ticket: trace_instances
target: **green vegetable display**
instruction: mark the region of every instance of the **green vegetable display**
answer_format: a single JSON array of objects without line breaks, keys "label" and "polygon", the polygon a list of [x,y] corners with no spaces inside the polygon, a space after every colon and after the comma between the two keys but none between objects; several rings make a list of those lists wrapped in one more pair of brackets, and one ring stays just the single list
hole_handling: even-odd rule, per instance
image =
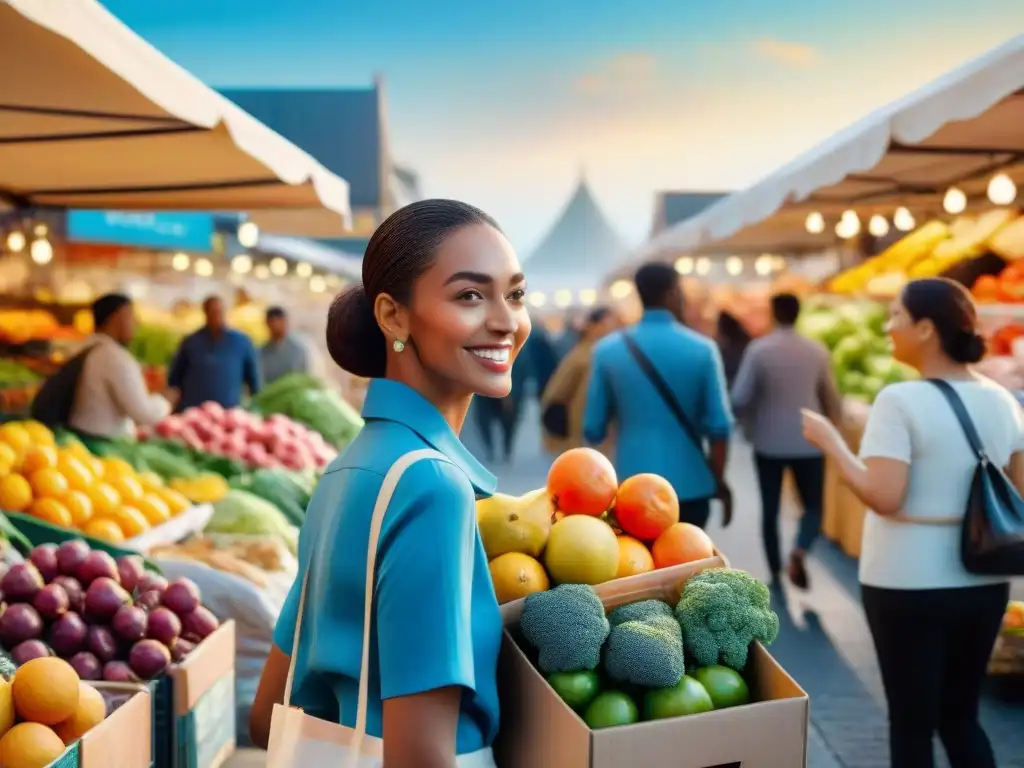
[{"label": "green vegetable display", "polygon": [[742,672],[746,665],[749,646],[756,639],[767,645],[774,641],[779,631],[779,618],[770,607],[770,593],[765,585],[744,571],[726,568],[707,569],[688,580],[674,612],[682,629],[686,651],[699,666],[707,666],[721,664]]},{"label": "green vegetable display", "polygon": [[26,366],[16,361],[8,359],[0,359],[0,389],[20,387],[35,383],[41,380],[41,376]]},{"label": "green vegetable display", "polygon": [[324,388],[324,384],[317,379],[305,374],[288,374],[271,383],[252,400],[253,407],[264,415],[280,413],[320,433],[328,443],[340,450],[349,444],[362,427],[363,421],[359,414],[336,392]]},{"label": "green vegetable display", "polygon": [[525,601],[520,627],[527,641],[539,651],[538,666],[544,673],[595,670],[600,664],[602,647],[609,633],[610,626],[601,601],[590,587],[585,585],[564,584],[547,591],[530,594]]},{"label": "green vegetable display", "polygon": [[604,669],[613,680],[651,688],[662,688],[676,685],[685,672],[683,637],[679,624],[673,616],[653,615],[643,620],[627,621],[613,626],[608,637],[604,653]]},{"label": "green vegetable display", "polygon": [[277,537],[293,554],[297,554],[297,530],[274,504],[247,491],[233,489],[222,499],[214,504],[214,512],[205,530],[210,533],[263,535]]},{"label": "green vegetable display", "polygon": [[308,497],[302,485],[287,470],[275,469],[261,469],[250,474],[239,476],[231,481],[232,487],[243,490],[270,502],[281,511],[292,525],[301,526],[305,518],[305,510],[308,503]]},{"label": "green vegetable display", "polygon": [[167,327],[140,324],[136,329],[135,334],[128,347],[133,356],[144,365],[162,366],[169,365],[173,358],[183,337],[181,333]]},{"label": "green vegetable display", "polygon": [[674,613],[672,607],[660,600],[651,599],[625,605],[618,607],[608,614],[609,621],[613,627],[630,621],[644,621],[661,616],[674,618]]}]

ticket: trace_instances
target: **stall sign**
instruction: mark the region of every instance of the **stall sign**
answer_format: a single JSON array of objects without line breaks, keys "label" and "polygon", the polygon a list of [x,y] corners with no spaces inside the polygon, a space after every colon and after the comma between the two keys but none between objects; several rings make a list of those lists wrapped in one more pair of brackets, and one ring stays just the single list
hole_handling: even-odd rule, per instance
[{"label": "stall sign", "polygon": [[71,241],[127,245],[143,248],[207,252],[211,251],[214,232],[214,220],[210,214],[194,212],[150,212],[77,210],[67,213],[67,237]]}]

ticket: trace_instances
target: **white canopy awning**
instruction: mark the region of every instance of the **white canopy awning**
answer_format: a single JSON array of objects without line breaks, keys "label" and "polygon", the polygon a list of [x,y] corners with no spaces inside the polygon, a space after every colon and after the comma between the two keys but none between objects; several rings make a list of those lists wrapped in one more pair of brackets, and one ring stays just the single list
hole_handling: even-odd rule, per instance
[{"label": "white canopy awning", "polygon": [[[919,221],[942,210],[942,198],[949,185],[958,185],[971,199],[984,197],[988,180],[996,171],[1006,173],[1024,187],[1024,35],[1018,35],[999,47],[971,61],[913,93],[874,112],[748,188],[728,196],[696,216],[662,233],[640,249],[633,259],[666,258],[682,252],[819,251],[835,244],[834,224],[843,211],[854,207],[863,218],[876,213],[891,217],[897,206],[908,206]],[[805,232],[804,221],[811,210],[823,213],[828,224],[818,236]]]},{"label": "white canopy awning", "polygon": [[5,207],[46,207],[103,209],[252,211],[264,209],[314,210],[333,223],[349,216],[348,185],[310,156],[192,76],[127,28],[95,0],[0,0],[0,68],[6,74],[0,82],[0,199]]}]

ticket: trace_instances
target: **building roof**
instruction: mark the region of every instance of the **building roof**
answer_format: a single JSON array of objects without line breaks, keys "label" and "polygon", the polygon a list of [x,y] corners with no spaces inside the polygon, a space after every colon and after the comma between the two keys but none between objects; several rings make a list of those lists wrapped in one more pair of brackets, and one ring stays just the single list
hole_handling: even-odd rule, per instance
[{"label": "building roof", "polygon": [[655,206],[655,213],[651,236],[655,235],[662,231],[690,218],[724,197],[728,196],[728,192],[663,191],[657,194]]},{"label": "building roof", "polygon": [[349,182],[351,207],[378,207],[382,198],[381,181],[381,155],[382,151],[380,93],[377,85],[363,88],[304,89],[260,88],[220,89],[223,95],[304,150],[331,171]]},{"label": "building roof", "polygon": [[539,245],[525,261],[524,266],[532,291],[550,292],[560,290],[577,291],[599,287],[601,278],[620,264],[629,252],[598,205],[585,179],[581,176],[574,193]]}]

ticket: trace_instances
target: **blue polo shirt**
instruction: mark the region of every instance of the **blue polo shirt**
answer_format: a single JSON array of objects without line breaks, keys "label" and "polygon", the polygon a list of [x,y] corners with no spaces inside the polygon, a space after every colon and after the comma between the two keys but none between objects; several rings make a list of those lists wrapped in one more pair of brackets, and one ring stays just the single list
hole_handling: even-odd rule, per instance
[{"label": "blue polo shirt", "polygon": [[712,498],[717,484],[700,453],[628,350],[622,335],[628,332],[666,382],[699,434],[707,440],[728,439],[733,421],[722,361],[715,342],[682,325],[666,310],[647,310],[637,325],[604,338],[595,346],[584,414],[584,437],[591,444],[600,444],[606,439],[611,423],[616,426],[614,463],[620,481],[639,473],[654,473],[665,477],[673,486],[681,501]]},{"label": "blue polo shirt", "polygon": [[457,731],[457,754],[471,753],[492,745],[499,726],[497,670],[502,623],[476,523],[475,498],[494,493],[495,479],[473,458],[435,407],[410,387],[381,378],[371,382],[362,413],[366,425],[352,444],[328,467],[308,507],[299,542],[299,571],[276,626],[274,642],[290,656],[303,577],[309,573],[291,704],[319,718],[354,727],[362,647],[366,554],[372,510],[385,475],[398,458],[411,451],[431,447],[448,457],[414,463],[401,478],[383,522],[377,556],[367,723],[367,734],[382,738],[382,700],[453,686],[464,689]]},{"label": "blue polo shirt", "polygon": [[257,393],[261,386],[258,358],[254,345],[246,335],[234,329],[226,329],[217,337],[204,327],[185,338],[179,347],[168,373],[168,386],[181,390],[181,399],[178,405],[178,411],[210,401],[217,402],[227,409],[241,405],[244,385],[251,395]]}]

